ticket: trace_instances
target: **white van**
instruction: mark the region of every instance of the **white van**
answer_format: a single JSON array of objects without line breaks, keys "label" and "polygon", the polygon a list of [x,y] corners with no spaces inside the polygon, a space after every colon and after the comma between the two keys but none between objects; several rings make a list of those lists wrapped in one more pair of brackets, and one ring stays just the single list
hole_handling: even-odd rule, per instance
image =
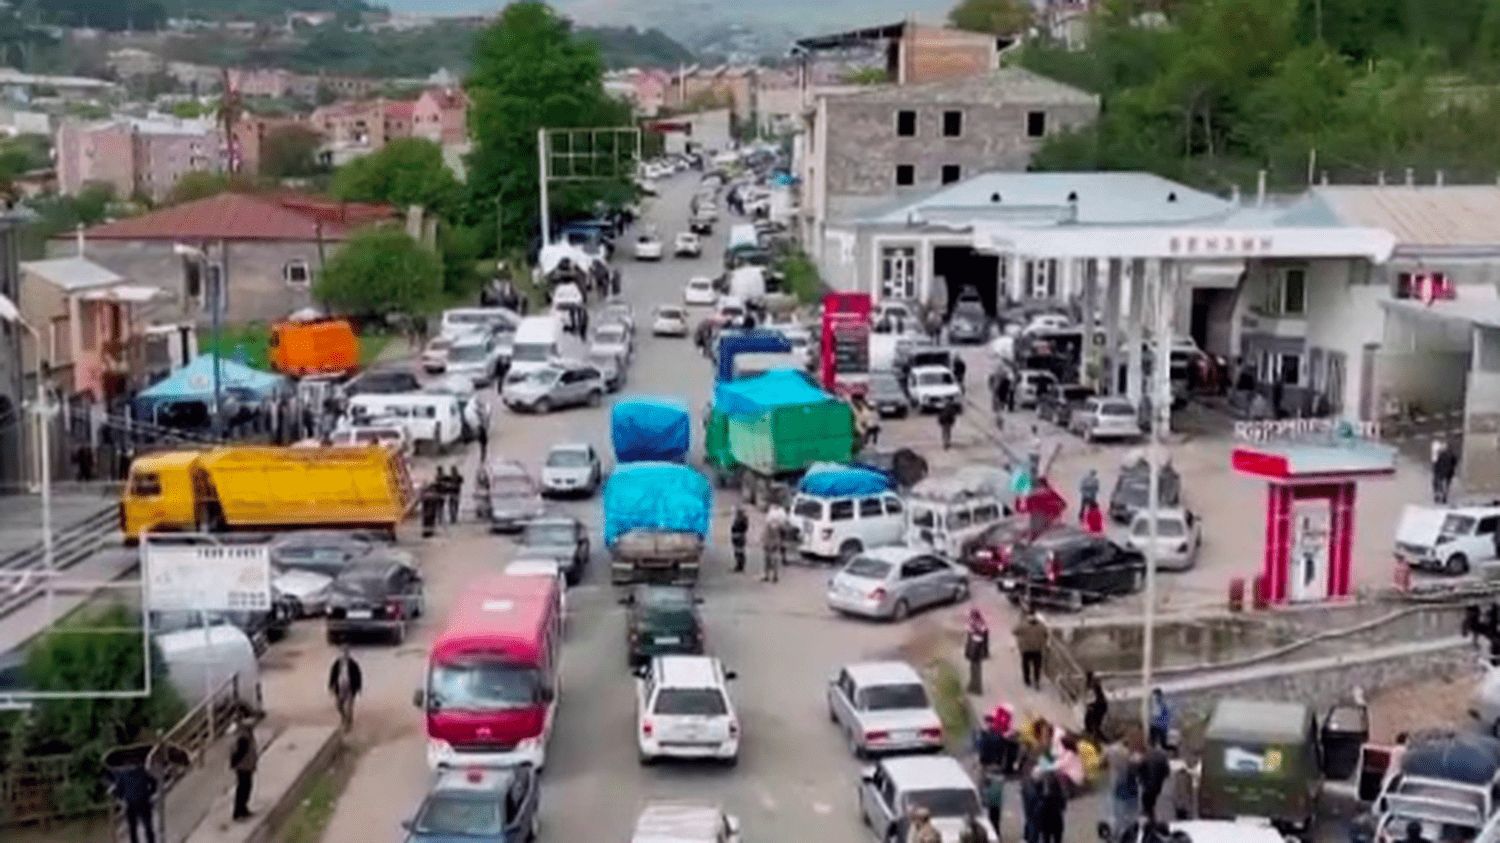
[{"label": "white van", "polygon": [[564,332],[561,320],[555,315],[525,317],[516,330],[508,379],[518,374],[523,375],[546,367],[551,361],[562,358],[583,359],[586,355],[582,342],[572,335]]},{"label": "white van", "polygon": [[905,505],[899,496],[888,491],[868,495],[829,497],[799,492],[792,500],[791,514],[800,532],[800,549],[803,554],[819,558],[847,561],[867,549],[900,543],[905,527]]},{"label": "white van", "polygon": [[759,239],[755,226],[751,224],[736,224],[730,228],[726,247],[726,251],[742,247],[759,247]]},{"label": "white van", "polygon": [[1396,557],[1413,568],[1458,575],[1467,573],[1475,567],[1495,562],[1497,557],[1496,539],[1500,524],[1500,505],[1445,507],[1417,505],[1406,505],[1397,528],[1395,547]]},{"label": "white van", "polygon": [[764,267],[756,266],[743,266],[731,271],[728,278],[728,294],[744,301],[753,301],[763,298],[766,294],[766,271]]},{"label": "white van", "polygon": [[442,336],[452,338],[468,333],[480,330],[507,333],[515,329],[521,320],[520,314],[506,308],[455,308],[443,311],[440,332]]},{"label": "white van", "polygon": [[453,445],[461,441],[464,427],[462,402],[456,396],[430,393],[398,393],[394,394],[360,394],[349,401],[351,425],[358,426],[376,418],[399,420],[405,427],[414,448],[435,453],[445,452]]},{"label": "white van", "polygon": [[1013,504],[1015,495],[1010,490],[1010,475],[1007,471],[981,466],[967,466],[950,475],[925,479],[912,488],[906,499],[908,514],[905,542],[912,547],[930,550],[951,559],[962,559],[967,547],[977,535],[1005,518]]},{"label": "white van", "polygon": [[192,709],[231,677],[237,678],[237,697],[242,704],[258,712],[262,707],[260,680],[257,660],[251,641],[240,628],[226,624],[210,625],[206,630],[198,627],[154,635],[154,640],[158,651],[167,668],[169,679],[187,706]]}]

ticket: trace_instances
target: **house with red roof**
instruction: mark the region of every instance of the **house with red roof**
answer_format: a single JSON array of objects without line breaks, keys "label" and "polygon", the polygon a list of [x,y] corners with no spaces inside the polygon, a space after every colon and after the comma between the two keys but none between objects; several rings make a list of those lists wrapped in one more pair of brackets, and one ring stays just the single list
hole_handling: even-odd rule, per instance
[{"label": "house with red roof", "polygon": [[[326,260],[358,229],[373,225],[401,223],[396,209],[385,205],[343,202],[299,194],[254,194],[228,192],[135,217],[99,224],[82,232],[81,247],[72,233],[55,239],[48,247],[50,256],[81,256],[126,278],[149,279],[167,291],[180,309],[180,318],[207,322],[211,318],[209,290],[215,279],[222,279],[222,319],[227,323],[277,320],[296,310],[314,305],[311,283]],[[176,244],[190,245],[207,255],[207,262],[182,257],[173,250]]]}]

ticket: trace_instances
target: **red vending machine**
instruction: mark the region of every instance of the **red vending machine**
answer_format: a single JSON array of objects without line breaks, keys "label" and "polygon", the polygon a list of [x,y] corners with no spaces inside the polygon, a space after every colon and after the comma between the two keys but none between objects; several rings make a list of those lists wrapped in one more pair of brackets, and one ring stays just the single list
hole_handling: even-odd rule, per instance
[{"label": "red vending machine", "polygon": [[869,343],[872,311],[872,302],[869,293],[832,293],[825,296],[823,304],[820,357],[821,383],[826,390],[839,395],[862,394],[867,387],[870,367]]}]

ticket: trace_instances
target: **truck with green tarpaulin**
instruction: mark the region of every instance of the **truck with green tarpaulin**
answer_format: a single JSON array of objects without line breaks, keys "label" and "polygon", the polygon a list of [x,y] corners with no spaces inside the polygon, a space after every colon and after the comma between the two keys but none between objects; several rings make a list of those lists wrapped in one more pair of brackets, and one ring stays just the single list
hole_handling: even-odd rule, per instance
[{"label": "truck with green tarpaulin", "polygon": [[775,370],[753,377],[717,385],[713,405],[705,424],[705,456],[721,487],[737,480],[750,504],[766,500],[775,485],[791,482],[815,462],[848,463],[854,456],[857,435],[851,406],[812,384],[804,373],[793,370]]}]

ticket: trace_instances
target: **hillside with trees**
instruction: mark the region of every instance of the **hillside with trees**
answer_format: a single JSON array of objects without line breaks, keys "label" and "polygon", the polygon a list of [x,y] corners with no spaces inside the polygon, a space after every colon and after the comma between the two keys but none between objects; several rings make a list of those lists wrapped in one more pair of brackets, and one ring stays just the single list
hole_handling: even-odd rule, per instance
[{"label": "hillside with trees", "polygon": [[[1493,181],[1500,170],[1500,146],[1494,143],[1500,116],[1500,0],[1105,0],[1091,19],[1087,50],[1071,51],[1045,41],[1028,44],[1019,59],[1026,67],[1101,95],[1104,110],[1098,124],[1084,131],[1051,138],[1036,162],[1040,169],[1144,169],[1213,189],[1254,186],[1257,170],[1266,169],[1275,186],[1294,187],[1326,174],[1334,181],[1373,182],[1383,170],[1391,180],[1403,178],[1407,167],[1428,183],[1442,170],[1449,181]],[[1008,0],[970,0],[970,6],[987,2],[1008,6]]]}]

